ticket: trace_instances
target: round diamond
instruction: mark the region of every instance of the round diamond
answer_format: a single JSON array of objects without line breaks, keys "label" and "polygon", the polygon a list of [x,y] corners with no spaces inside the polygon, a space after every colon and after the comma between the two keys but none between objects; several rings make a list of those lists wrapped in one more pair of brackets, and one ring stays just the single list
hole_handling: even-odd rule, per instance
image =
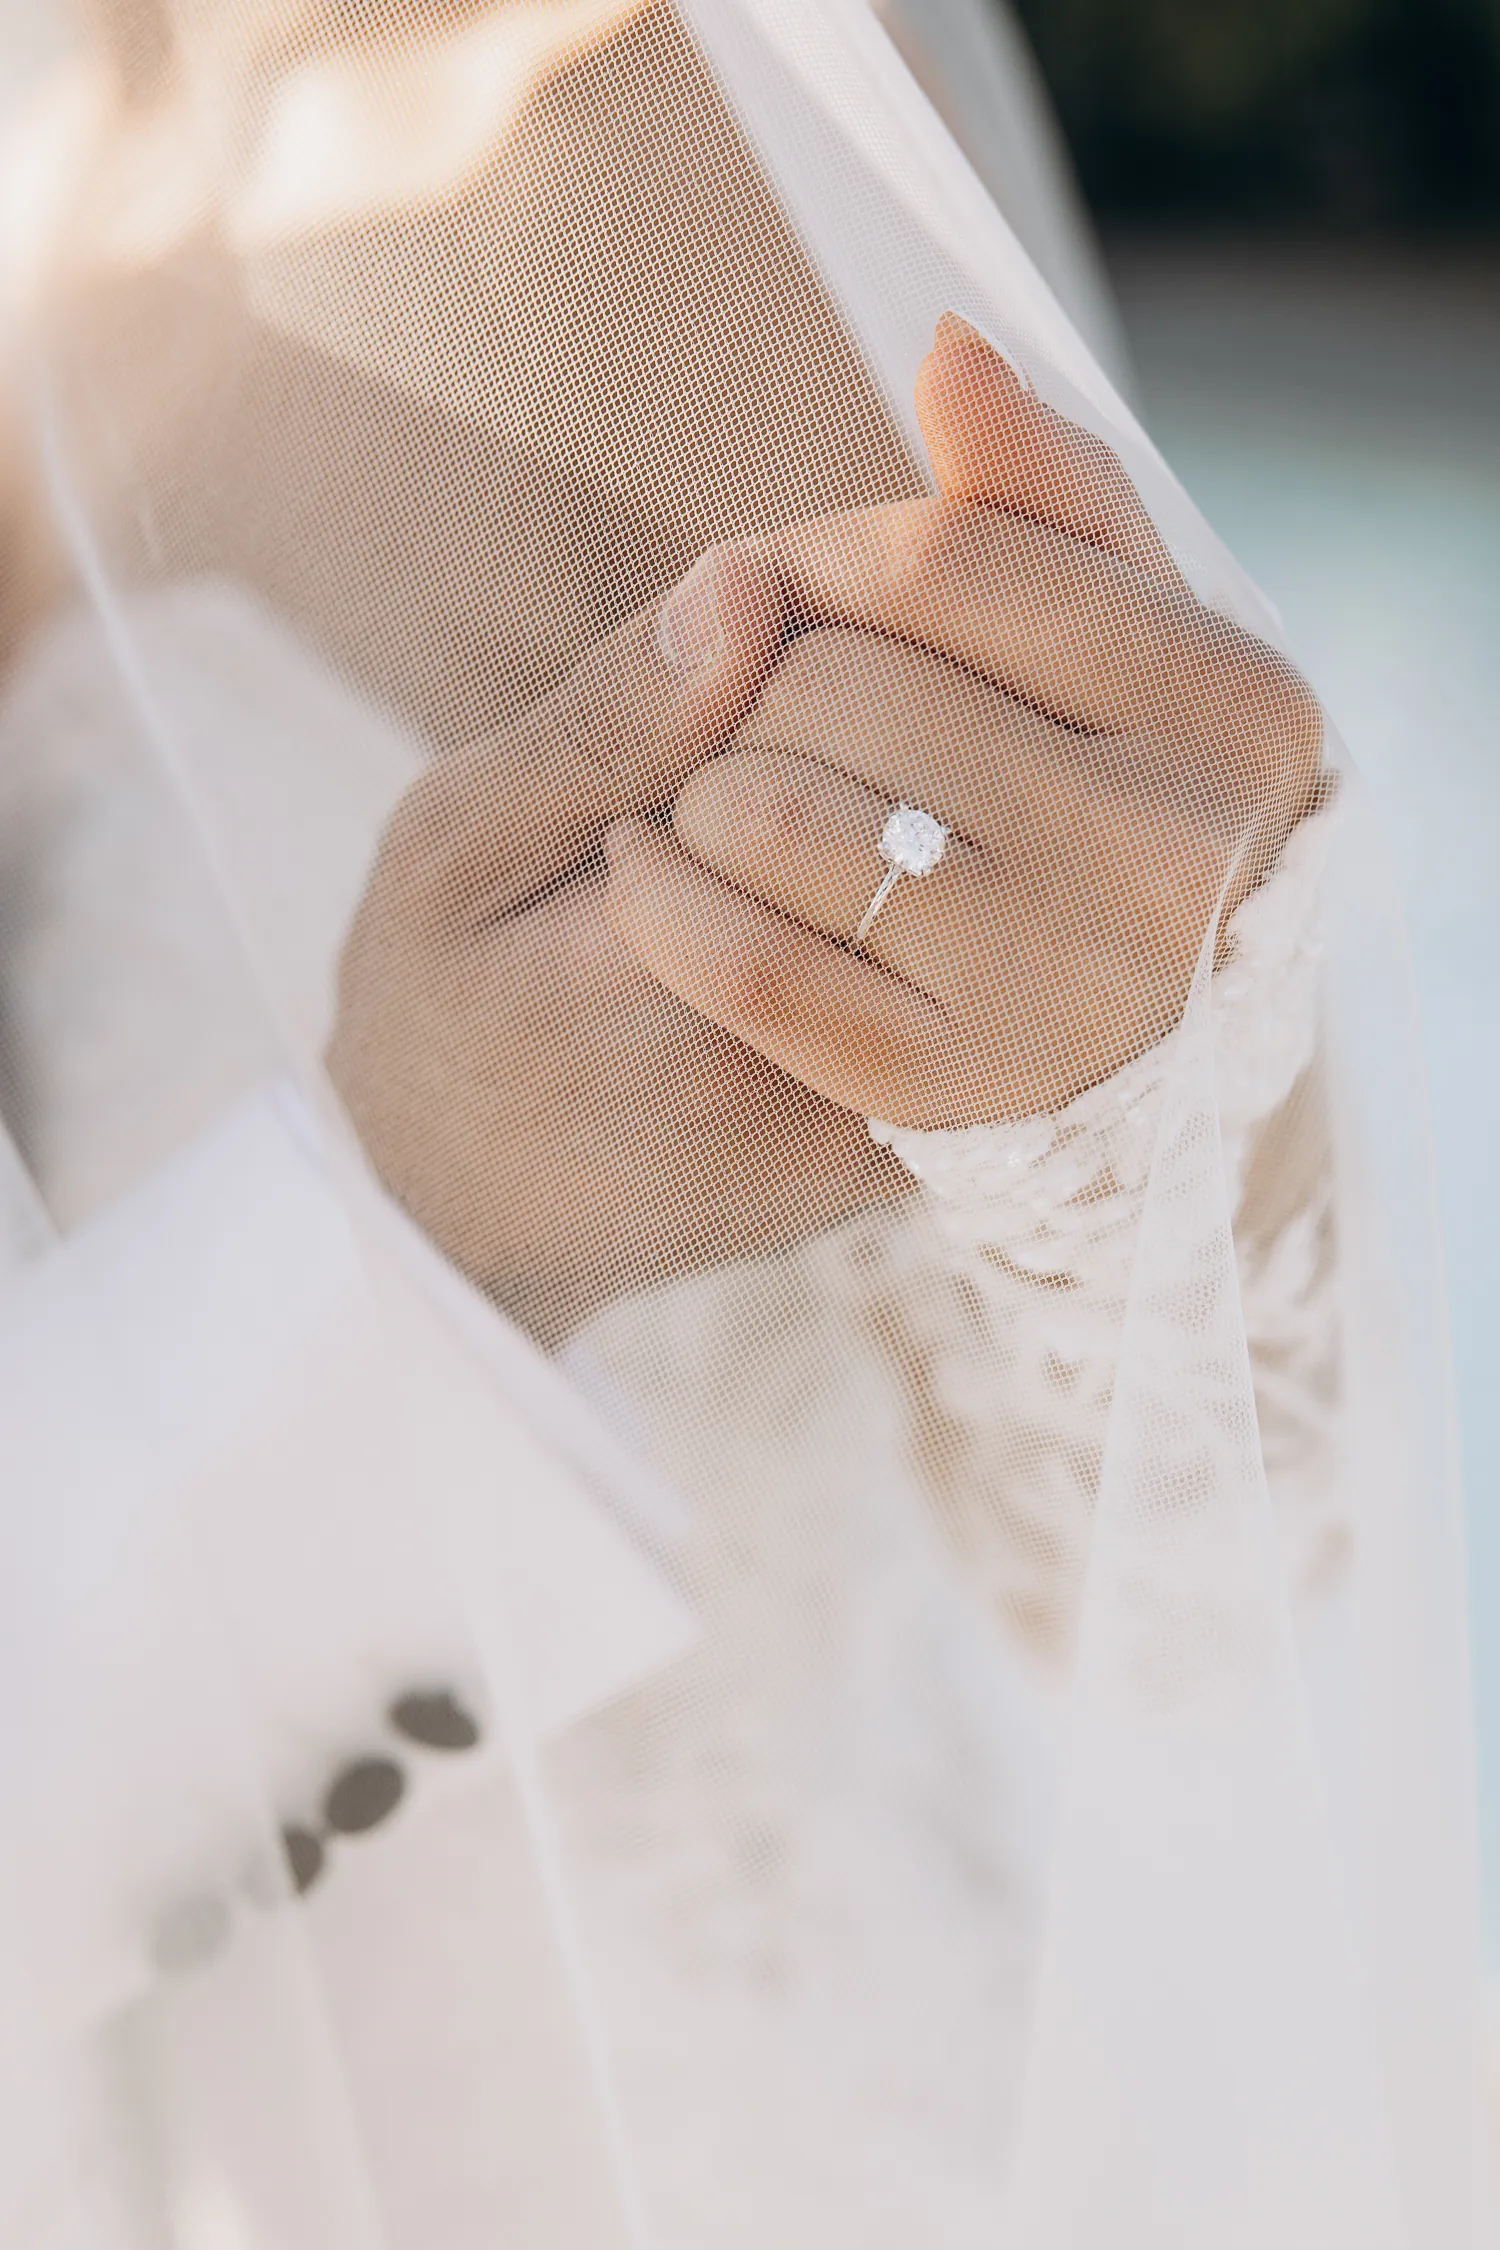
[{"label": "round diamond", "polygon": [[936,868],[944,853],[950,831],[927,812],[903,802],[888,816],[880,842],[880,854],[889,863],[909,875],[922,876]]}]

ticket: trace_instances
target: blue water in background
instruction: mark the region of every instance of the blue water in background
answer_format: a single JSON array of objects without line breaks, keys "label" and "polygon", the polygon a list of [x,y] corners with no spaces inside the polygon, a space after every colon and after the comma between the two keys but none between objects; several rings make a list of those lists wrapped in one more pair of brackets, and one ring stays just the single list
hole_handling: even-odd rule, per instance
[{"label": "blue water in background", "polygon": [[1500,1107],[1500,264],[1416,257],[1379,258],[1222,245],[1122,248],[1112,260],[1150,429],[1201,507],[1284,614],[1289,637],[1381,804],[1404,884],[1427,1052],[1450,1289],[1469,1529],[1488,1954],[1500,1972]]}]

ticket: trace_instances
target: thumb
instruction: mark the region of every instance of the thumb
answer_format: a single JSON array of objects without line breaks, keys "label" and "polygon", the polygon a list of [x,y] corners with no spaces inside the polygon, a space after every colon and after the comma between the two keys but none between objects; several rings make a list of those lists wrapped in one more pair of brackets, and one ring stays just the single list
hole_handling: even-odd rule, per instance
[{"label": "thumb", "polygon": [[709,549],[662,602],[634,614],[586,654],[574,671],[501,735],[438,760],[401,801],[381,847],[379,880],[395,885],[401,906],[447,928],[468,927],[514,910],[590,856],[611,821],[668,803],[691,770],[714,754],[752,701],[780,646],[784,601],[770,564],[742,548]]}]

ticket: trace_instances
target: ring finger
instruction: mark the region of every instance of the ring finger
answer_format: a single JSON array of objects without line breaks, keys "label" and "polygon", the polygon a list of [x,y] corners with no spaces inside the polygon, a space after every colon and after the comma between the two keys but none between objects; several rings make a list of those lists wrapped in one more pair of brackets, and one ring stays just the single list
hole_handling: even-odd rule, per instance
[{"label": "ring finger", "polygon": [[[878,847],[894,800],[850,775],[792,753],[747,748],[729,752],[698,770],[683,787],[673,808],[673,831],[694,857],[732,884],[829,937],[851,942],[889,868]],[[939,1000],[974,997],[976,976],[995,949],[1002,907],[1000,870],[989,855],[961,836],[950,834],[937,868],[925,876],[902,875],[868,931],[862,951]],[[941,804],[923,807],[941,822]]]}]

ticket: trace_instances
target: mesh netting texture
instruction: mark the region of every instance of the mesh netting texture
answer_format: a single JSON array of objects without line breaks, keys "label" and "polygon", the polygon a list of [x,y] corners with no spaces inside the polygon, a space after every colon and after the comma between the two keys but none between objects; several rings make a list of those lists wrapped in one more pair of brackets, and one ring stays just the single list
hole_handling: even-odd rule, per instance
[{"label": "mesh netting texture", "polygon": [[[379,10],[291,0],[96,0],[18,69],[5,137],[18,200],[0,755],[0,1091],[17,1220],[3,1320],[17,1440],[11,1705],[43,1716],[15,1749],[3,2094],[25,2131],[0,2204],[16,2250],[489,2250],[840,2250],[1159,2250],[1477,2244],[1462,1599],[1435,1328],[1420,1278],[1421,1158],[1388,1153],[1410,1092],[1359,783],[1265,604],[1196,516],[861,0],[406,0]],[[948,11],[998,69],[983,10]]]}]

